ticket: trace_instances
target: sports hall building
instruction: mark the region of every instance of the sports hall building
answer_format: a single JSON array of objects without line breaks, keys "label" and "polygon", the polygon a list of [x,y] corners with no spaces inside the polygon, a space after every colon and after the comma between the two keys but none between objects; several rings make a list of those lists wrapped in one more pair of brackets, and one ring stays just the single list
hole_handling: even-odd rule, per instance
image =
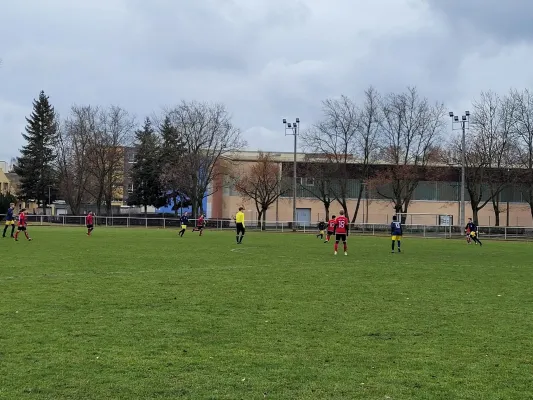
[{"label": "sports hall building", "polygon": [[[460,199],[460,168],[440,166],[437,174],[432,174],[434,180],[424,180],[419,183],[413,194],[408,210],[407,224],[422,224],[426,225],[447,224],[445,216],[451,216],[453,225],[459,221]],[[259,152],[242,151],[225,158],[223,162],[223,173],[217,175],[207,202],[207,214],[209,218],[232,218],[240,206],[245,206],[247,221],[256,221],[258,215],[253,201],[242,197],[232,185],[232,176],[244,174],[256,162]],[[299,224],[312,225],[326,217],[324,204],[314,196],[317,181],[313,173],[324,162],[303,153],[297,155],[297,217]],[[279,169],[279,176],[287,190],[267,211],[266,222],[279,222],[292,221],[293,213],[292,202],[293,192],[292,188],[294,161],[294,153],[268,153]],[[500,194],[500,226],[533,226],[529,205],[523,200],[521,191],[517,188],[509,187]],[[365,223],[388,224],[395,213],[392,201],[381,197],[376,190],[364,188],[356,223]],[[348,211],[351,218],[355,210],[360,187],[365,183],[361,178],[361,164],[353,159],[348,166],[348,176],[354,176],[348,180]],[[478,221],[480,225],[487,226],[495,225],[495,217],[491,200],[478,212]],[[465,191],[466,209],[466,218],[473,215],[467,189]],[[342,208],[338,202],[332,202],[329,213],[337,213]],[[381,164],[374,164],[372,169],[387,168]]]}]

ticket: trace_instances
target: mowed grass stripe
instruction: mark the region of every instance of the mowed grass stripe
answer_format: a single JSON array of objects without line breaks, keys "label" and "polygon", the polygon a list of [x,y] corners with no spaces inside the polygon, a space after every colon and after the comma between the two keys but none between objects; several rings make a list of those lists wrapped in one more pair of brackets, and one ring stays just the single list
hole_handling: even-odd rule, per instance
[{"label": "mowed grass stripe", "polygon": [[349,238],[349,256],[333,256],[333,248],[310,235],[249,233],[240,247],[231,232],[206,231],[203,237],[189,232],[181,239],[174,230],[96,229],[92,238],[85,237],[83,229],[30,227],[34,242],[0,240],[4,261],[0,271],[1,302],[0,307],[0,399],[247,399],[264,398],[281,399],[529,399],[533,365],[530,333],[533,327],[531,248],[527,243],[487,241],[482,248],[456,240],[403,239],[403,254],[390,254],[390,239],[356,236]]}]

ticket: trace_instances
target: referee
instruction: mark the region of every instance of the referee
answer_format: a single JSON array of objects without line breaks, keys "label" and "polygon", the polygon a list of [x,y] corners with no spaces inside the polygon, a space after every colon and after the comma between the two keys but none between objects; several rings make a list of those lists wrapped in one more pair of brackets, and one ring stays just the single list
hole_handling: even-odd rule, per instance
[{"label": "referee", "polygon": [[245,221],[244,208],[240,207],[238,212],[235,217],[236,227],[236,236],[237,244],[242,244],[242,241],[245,234]]}]

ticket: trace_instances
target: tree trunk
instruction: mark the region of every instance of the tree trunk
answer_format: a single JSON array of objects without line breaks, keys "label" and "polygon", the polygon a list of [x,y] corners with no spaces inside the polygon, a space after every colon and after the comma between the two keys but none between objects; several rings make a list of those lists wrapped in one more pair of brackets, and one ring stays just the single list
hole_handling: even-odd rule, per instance
[{"label": "tree trunk", "polygon": [[262,221],[263,215],[263,211],[259,211],[258,209],[258,215],[257,226],[261,228]]},{"label": "tree trunk", "polygon": [[477,207],[473,207],[473,221],[477,226],[478,224],[478,216],[479,208]]},{"label": "tree trunk", "polygon": [[357,218],[359,209],[360,207],[364,187],[365,186],[361,185],[359,191],[356,205],[353,217],[351,222],[354,223],[355,223]]},{"label": "tree trunk", "polygon": [[493,206],[493,210],[495,215],[495,226],[500,226],[500,215],[501,211],[499,205],[499,200],[495,199],[495,197],[494,196],[492,202]]},{"label": "tree trunk", "polygon": [[262,220],[261,229],[262,231],[266,230],[266,215],[267,209],[264,209],[263,211]]},{"label": "tree trunk", "polygon": [[[329,221],[330,213],[330,202],[325,202],[323,203],[324,205],[326,218],[326,222]],[[532,212],[533,214],[533,210],[532,208]]]},{"label": "tree trunk", "polygon": [[147,205],[144,205],[144,210],[145,218],[147,218]]}]

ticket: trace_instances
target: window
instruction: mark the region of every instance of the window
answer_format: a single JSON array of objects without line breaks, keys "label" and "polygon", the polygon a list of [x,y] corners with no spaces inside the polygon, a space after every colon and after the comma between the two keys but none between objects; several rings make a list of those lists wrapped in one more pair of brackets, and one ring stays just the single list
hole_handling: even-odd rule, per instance
[{"label": "window", "polygon": [[135,152],[130,150],[127,154],[129,164],[130,163],[134,163],[135,161]]},{"label": "window", "polygon": [[309,186],[314,186],[314,178],[306,178],[306,185]]},{"label": "window", "polygon": [[134,189],[133,183],[128,183],[128,188],[127,190],[129,194],[133,193]]}]

